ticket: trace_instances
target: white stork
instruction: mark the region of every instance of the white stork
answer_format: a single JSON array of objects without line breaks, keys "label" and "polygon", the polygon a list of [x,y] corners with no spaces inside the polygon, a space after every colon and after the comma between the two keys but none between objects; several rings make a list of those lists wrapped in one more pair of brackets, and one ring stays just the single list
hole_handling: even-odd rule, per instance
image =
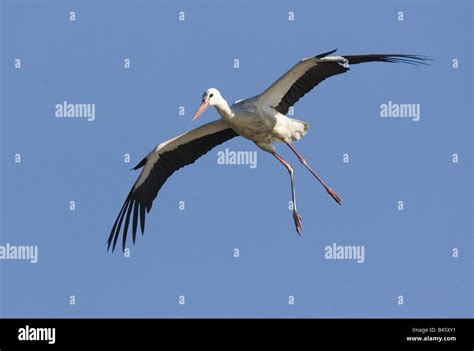
[{"label": "white stork", "polygon": [[341,205],[341,199],[316,173],[292,145],[292,142],[298,140],[306,134],[309,127],[308,123],[285,116],[291,106],[326,78],[349,71],[349,65],[370,62],[381,62],[418,64],[425,64],[429,58],[423,56],[394,54],[379,54],[348,56],[330,56],[335,50],[309,58],[302,59],[260,95],[236,102],[230,107],[217,89],[211,87],[202,94],[202,102],[192,119],[197,119],[210,105],[215,107],[221,118],[190,131],[160,144],[143,159],[134,169],[144,168],[127,197],[112,228],[108,240],[108,248],[115,249],[123,223],[122,245],[125,250],[129,224],[132,217],[132,238],[135,243],[138,221],[140,220],[141,232],[144,233],[145,225],[145,214],[150,211],[154,199],[165,182],[175,171],[194,162],[213,148],[237,136],[241,136],[252,141],[261,149],[272,154],[289,172],[293,205],[293,218],[298,235],[302,229],[302,220],[297,210],[293,171],[291,165],[275,152],[272,142],[283,142],[293,151],[300,161],[322,185],[328,193],[337,203]]}]

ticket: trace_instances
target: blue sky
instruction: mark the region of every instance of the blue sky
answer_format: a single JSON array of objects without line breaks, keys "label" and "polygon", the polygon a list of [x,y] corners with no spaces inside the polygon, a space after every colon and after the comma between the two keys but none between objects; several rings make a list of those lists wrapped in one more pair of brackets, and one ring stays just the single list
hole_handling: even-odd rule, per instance
[{"label": "blue sky", "polygon": [[[38,246],[38,263],[17,260],[1,260],[1,316],[12,317],[473,317],[472,269],[472,5],[468,1],[352,2],[150,2],[117,2],[2,1],[1,244]],[[138,173],[128,170],[159,143],[219,116],[211,109],[196,123],[189,121],[205,89],[216,86],[229,102],[259,94],[300,58],[338,48],[338,54],[403,53],[426,55],[434,59],[428,67],[374,63],[352,66],[349,73],[328,79],[296,104],[294,117],[311,123],[308,135],[294,145],[344,200],[339,208],[283,144],[276,146],[279,153],[294,166],[299,210],[303,218],[303,236],[297,237],[288,206],[290,195],[288,174],[274,158],[243,138],[235,139],[214,149],[196,163],[174,174],[163,187],[148,216],[145,236],[138,238],[129,258],[106,252],[106,239],[116,216]],[[64,102],[95,104],[95,120],[55,118],[55,106]],[[380,106],[389,102],[420,105],[421,119],[380,118]],[[257,167],[218,164],[218,151],[257,151]],[[326,246],[364,246],[365,262],[325,259]],[[179,11],[185,12],[185,21],[179,21]],[[179,106],[185,107],[185,116],[179,116]],[[15,154],[21,154],[21,163],[15,163]],[[349,163],[343,162],[343,154],[349,154]],[[70,21],[70,11],[75,11],[75,21]],[[288,21],[289,12],[294,12],[294,21]],[[131,68],[123,68],[127,57]],[[124,163],[127,152],[132,161]],[[233,257],[237,247],[241,257]]]}]

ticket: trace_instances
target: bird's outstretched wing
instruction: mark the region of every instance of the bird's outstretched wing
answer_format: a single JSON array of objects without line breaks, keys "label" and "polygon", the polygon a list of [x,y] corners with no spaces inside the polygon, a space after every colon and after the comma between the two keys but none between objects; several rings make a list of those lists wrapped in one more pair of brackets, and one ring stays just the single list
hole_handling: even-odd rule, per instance
[{"label": "bird's outstretched wing", "polygon": [[344,56],[331,56],[336,50],[321,54],[311,58],[302,59],[260,95],[260,101],[268,106],[272,107],[282,114],[286,114],[291,106],[292,106],[302,97],[325,79],[335,75],[343,73],[349,70],[349,65],[370,62],[379,62],[406,63],[418,65],[423,65],[430,59],[424,56],[395,54],[379,54]]},{"label": "bird's outstretched wing", "polygon": [[193,162],[216,146],[238,135],[225,120],[221,119],[207,124],[160,144],[141,161],[134,169],[144,168],[127,197],[112,228],[108,240],[108,249],[115,249],[124,219],[122,243],[124,250],[126,242],[130,218],[133,219],[132,227],[133,241],[135,243],[138,221],[139,217],[142,234],[145,228],[145,212],[148,213],[158,192],[169,177],[177,170]]}]

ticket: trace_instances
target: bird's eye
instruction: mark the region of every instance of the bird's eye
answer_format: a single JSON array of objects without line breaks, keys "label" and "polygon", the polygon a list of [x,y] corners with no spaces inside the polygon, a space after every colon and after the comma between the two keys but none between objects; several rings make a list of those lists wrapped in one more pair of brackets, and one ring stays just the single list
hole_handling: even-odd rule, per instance
[{"label": "bird's eye", "polygon": [[209,96],[211,99],[213,97],[213,93],[212,92]]}]

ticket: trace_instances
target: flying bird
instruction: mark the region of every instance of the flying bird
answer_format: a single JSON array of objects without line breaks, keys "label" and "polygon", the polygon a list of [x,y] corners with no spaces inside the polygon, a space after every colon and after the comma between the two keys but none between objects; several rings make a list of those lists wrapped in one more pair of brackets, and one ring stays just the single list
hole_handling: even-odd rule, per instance
[{"label": "flying bird", "polygon": [[122,246],[125,250],[129,224],[132,219],[132,239],[135,244],[138,222],[140,222],[141,232],[144,233],[146,213],[150,212],[154,200],[167,179],[177,170],[194,162],[213,148],[235,137],[240,136],[252,141],[261,149],[273,155],[286,169],[289,173],[293,206],[293,219],[298,235],[302,230],[302,219],[297,210],[297,206],[294,179],[294,171],[291,165],[276,153],[273,142],[284,142],[308,170],[324,188],[337,204],[341,205],[341,198],[311,167],[305,159],[291,144],[308,133],[309,123],[286,117],[290,107],[322,81],[330,77],[349,71],[350,65],[371,62],[403,63],[419,65],[426,65],[429,58],[424,56],[396,54],[380,54],[341,56],[330,56],[335,50],[309,58],[302,59],[283,75],[260,95],[235,102],[231,107],[216,88],[207,89],[203,94],[201,104],[191,120],[195,120],[210,106],[214,106],[221,118],[164,142],[160,144],[136,165],[133,169],[143,169],[128,195],[119,213],[108,238],[108,248],[114,250],[122,230]]}]

